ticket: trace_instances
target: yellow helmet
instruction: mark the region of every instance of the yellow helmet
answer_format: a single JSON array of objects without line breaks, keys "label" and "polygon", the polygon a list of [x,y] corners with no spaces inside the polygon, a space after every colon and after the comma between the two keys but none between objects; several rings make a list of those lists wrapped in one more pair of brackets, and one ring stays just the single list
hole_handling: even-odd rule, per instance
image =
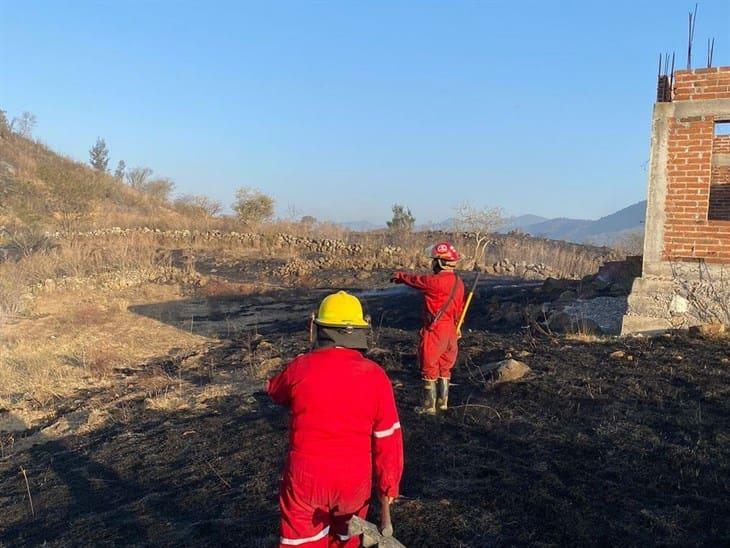
[{"label": "yellow helmet", "polygon": [[323,299],[319,307],[318,313],[314,321],[318,325],[325,327],[344,328],[364,328],[369,327],[368,321],[364,318],[362,306],[358,298],[344,291],[340,291],[329,295]]}]

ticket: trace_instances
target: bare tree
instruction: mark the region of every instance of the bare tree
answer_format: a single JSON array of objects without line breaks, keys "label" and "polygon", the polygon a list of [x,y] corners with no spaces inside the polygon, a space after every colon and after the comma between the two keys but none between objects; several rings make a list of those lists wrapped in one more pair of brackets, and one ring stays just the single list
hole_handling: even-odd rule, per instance
[{"label": "bare tree", "polygon": [[156,201],[163,203],[169,202],[170,196],[175,187],[175,183],[169,178],[159,178],[145,182],[141,189],[145,193],[152,197]]},{"label": "bare tree", "polygon": [[288,204],[287,207],[287,216],[288,220],[292,222],[296,222],[296,220],[299,216],[300,215],[299,211],[296,206],[297,205],[292,204]]},{"label": "bare tree", "polygon": [[472,258],[472,266],[476,266],[482,261],[485,249],[489,241],[490,235],[500,228],[503,223],[503,212],[502,208],[496,207],[491,208],[485,207],[479,209],[475,208],[467,202],[465,202],[456,207],[456,215],[454,223],[456,230],[467,233],[469,237],[474,239],[475,243]]},{"label": "bare tree", "polygon": [[127,171],[126,176],[126,180],[129,186],[138,190],[142,190],[145,184],[154,171],[147,167],[136,167]]},{"label": "bare tree", "polygon": [[32,138],[32,133],[37,123],[37,117],[33,114],[31,112],[25,111],[20,116],[13,119],[10,127],[19,135],[25,138]]},{"label": "bare tree", "polygon": [[218,215],[222,210],[222,203],[204,195],[198,195],[186,194],[180,196],[175,199],[174,204],[175,208],[181,212],[189,215],[211,217]]},{"label": "bare tree", "polygon": [[89,151],[90,158],[89,162],[94,169],[101,172],[106,172],[108,167],[109,157],[109,151],[105,141],[103,138],[99,137],[96,142]]},{"label": "bare tree", "polygon": [[4,136],[11,131],[11,125],[7,117],[7,111],[0,109],[0,137]]},{"label": "bare tree", "polygon": [[247,225],[254,226],[271,219],[274,214],[274,206],[275,202],[273,198],[265,194],[258,189],[249,187],[242,187],[237,189],[236,194],[236,199],[232,206],[233,210],[238,214],[239,219]]}]

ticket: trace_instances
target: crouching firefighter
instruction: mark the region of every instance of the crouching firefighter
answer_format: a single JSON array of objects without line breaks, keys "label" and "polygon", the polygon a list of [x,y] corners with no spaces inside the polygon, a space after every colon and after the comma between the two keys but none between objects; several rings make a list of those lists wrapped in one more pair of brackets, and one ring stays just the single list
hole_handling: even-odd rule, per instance
[{"label": "crouching firefighter", "polygon": [[283,372],[268,381],[266,389],[274,401],[290,408],[289,435],[289,451],[283,473],[280,492],[281,528],[280,546],[331,547],[359,547],[359,538],[347,536],[348,522],[354,514],[365,519],[371,494],[373,471],[376,479],[376,490],[381,503],[388,505],[398,496],[403,464],[403,447],[401,429],[390,379],[379,365],[363,356],[370,327],[358,299],[343,290],[325,297],[311,326],[312,350],[294,359]]},{"label": "crouching firefighter", "polygon": [[424,395],[423,406],[415,409],[418,413],[435,414],[437,409],[445,411],[448,407],[448,398],[451,373],[457,358],[458,350],[457,340],[461,336],[457,331],[457,326],[464,304],[464,284],[454,271],[460,256],[452,244],[448,242],[440,242],[430,249],[433,275],[419,275],[395,272],[391,278],[392,282],[405,284],[421,291],[424,296],[424,324],[420,332],[419,357],[421,374],[424,382]]}]

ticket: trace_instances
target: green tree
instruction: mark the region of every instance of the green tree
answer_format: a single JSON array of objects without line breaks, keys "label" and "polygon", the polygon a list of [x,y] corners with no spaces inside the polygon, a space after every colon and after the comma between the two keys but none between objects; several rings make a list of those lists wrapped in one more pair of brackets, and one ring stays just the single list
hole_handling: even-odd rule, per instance
[{"label": "green tree", "polygon": [[249,187],[241,187],[236,190],[236,199],[231,208],[237,213],[240,220],[248,226],[254,226],[271,219],[274,214],[274,206],[275,202],[273,198],[265,194],[258,189]]},{"label": "green tree", "polygon": [[117,165],[114,175],[115,179],[122,181],[124,178],[126,170],[126,164],[124,160],[120,160]]},{"label": "green tree", "polygon": [[48,200],[49,209],[58,220],[64,233],[72,233],[79,229],[79,225],[90,217],[93,210],[94,204],[99,192],[99,186],[95,185],[89,175],[80,165],[67,165],[49,162],[40,166],[38,171],[40,178],[48,184],[50,192]]},{"label": "green tree", "polygon": [[399,204],[394,204],[392,207],[392,211],[393,215],[391,220],[386,223],[390,231],[396,233],[411,233],[415,225],[415,218],[412,214],[409,208]]},{"label": "green tree", "polygon": [[103,172],[107,171],[109,159],[109,151],[105,141],[103,138],[99,137],[94,145],[89,151],[90,157],[90,163],[92,167],[98,171]]}]

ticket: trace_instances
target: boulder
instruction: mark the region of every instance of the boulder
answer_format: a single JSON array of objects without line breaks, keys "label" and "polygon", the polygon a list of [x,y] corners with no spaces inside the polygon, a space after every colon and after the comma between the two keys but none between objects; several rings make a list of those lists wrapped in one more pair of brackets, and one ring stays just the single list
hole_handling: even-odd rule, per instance
[{"label": "boulder", "polygon": [[554,293],[559,294],[570,289],[572,289],[575,284],[574,281],[566,279],[559,279],[551,277],[547,277],[542,285],[542,291],[546,293]]},{"label": "boulder", "polygon": [[726,334],[727,328],[724,324],[717,322],[712,322],[690,327],[689,330],[691,335],[703,337],[717,337]]},{"label": "boulder", "polygon": [[378,347],[374,347],[369,349],[366,353],[367,356],[372,359],[380,359],[391,354],[391,351],[383,348]]},{"label": "boulder", "polygon": [[562,292],[559,296],[558,300],[561,301],[569,301],[575,299],[577,296],[576,292],[572,290],[567,290]]},{"label": "boulder", "polygon": [[514,381],[522,378],[526,375],[531,372],[531,368],[524,363],[514,359],[507,359],[501,361],[488,364],[482,367],[482,372],[495,383],[498,383]]}]

